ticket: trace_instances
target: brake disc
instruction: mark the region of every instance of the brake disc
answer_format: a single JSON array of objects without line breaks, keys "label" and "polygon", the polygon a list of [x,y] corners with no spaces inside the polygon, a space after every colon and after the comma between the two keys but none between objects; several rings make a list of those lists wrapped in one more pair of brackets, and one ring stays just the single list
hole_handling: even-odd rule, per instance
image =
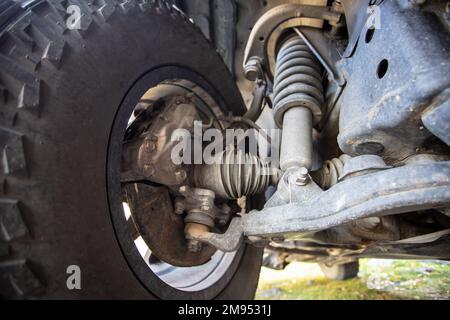
[{"label": "brake disc", "polygon": [[165,262],[178,267],[187,267],[201,265],[210,260],[211,256],[215,253],[216,249],[209,245],[205,245],[199,252],[190,252],[187,247],[187,241],[184,232],[185,223],[182,215],[175,214],[171,199],[167,187],[157,187],[141,183],[128,184],[125,188],[129,206],[132,213],[131,218],[133,222],[130,227],[135,227],[151,251],[152,255]]}]

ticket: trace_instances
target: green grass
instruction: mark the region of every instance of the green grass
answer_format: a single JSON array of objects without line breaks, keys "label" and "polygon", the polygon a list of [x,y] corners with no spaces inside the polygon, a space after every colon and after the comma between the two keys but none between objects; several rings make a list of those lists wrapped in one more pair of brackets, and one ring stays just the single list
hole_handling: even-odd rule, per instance
[{"label": "green grass", "polygon": [[436,263],[434,262],[400,260],[394,262],[389,266],[375,266],[371,265],[366,262],[362,264],[360,275],[369,287],[391,292],[395,292],[399,296],[409,299],[450,299],[450,265]]},{"label": "green grass", "polygon": [[360,261],[360,270],[358,278],[345,281],[333,281],[325,278],[316,264],[298,263],[291,263],[284,271],[277,271],[264,268],[261,273],[256,299],[273,299],[328,300],[370,300],[415,299],[450,299],[450,265],[432,262],[416,261],[396,261],[368,260]]}]

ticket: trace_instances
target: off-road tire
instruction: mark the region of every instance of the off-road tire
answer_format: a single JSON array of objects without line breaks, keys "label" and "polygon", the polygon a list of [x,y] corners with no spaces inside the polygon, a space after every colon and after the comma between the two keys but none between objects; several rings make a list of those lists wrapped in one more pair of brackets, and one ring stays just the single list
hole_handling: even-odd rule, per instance
[{"label": "off-road tire", "polygon": [[[188,18],[162,1],[148,0],[51,0],[36,1],[26,8],[21,8],[12,1],[3,1],[0,6],[0,147],[2,152],[0,190],[0,297],[5,298],[56,298],[61,299],[86,298],[133,299],[160,298],[157,293],[151,292],[139,281],[128,264],[115,235],[109,210],[105,171],[108,153],[108,143],[112,126],[122,100],[133,83],[146,73],[167,65],[181,66],[196,73],[217,90],[216,94],[229,111],[240,114],[245,110],[241,97],[232,78],[218,54]],[[227,285],[218,295],[212,296],[206,291],[196,295],[181,295],[174,298],[222,298],[253,299],[261,263],[262,249],[246,246],[236,271],[227,277]],[[82,8],[81,30],[69,30],[66,25],[66,8],[71,3]],[[82,271],[81,290],[68,290],[66,268],[71,265],[78,265]]]}]

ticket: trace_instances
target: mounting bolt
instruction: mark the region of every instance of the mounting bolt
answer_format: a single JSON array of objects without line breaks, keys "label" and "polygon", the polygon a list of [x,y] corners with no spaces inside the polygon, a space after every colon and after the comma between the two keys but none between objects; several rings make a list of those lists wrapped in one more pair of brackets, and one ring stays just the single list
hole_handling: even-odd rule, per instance
[{"label": "mounting bolt", "polygon": [[304,167],[300,167],[298,171],[299,177],[296,179],[295,184],[299,186],[303,186],[307,184],[309,181],[308,169]]},{"label": "mounting bolt", "polygon": [[194,253],[195,253],[199,252],[202,248],[202,243],[200,241],[192,239],[189,239],[188,242],[187,247],[188,245],[188,251]]},{"label": "mounting bolt", "polygon": [[262,71],[261,64],[259,58],[255,57],[253,57],[249,59],[244,68],[245,77],[249,80],[251,81],[255,81],[261,73]]}]

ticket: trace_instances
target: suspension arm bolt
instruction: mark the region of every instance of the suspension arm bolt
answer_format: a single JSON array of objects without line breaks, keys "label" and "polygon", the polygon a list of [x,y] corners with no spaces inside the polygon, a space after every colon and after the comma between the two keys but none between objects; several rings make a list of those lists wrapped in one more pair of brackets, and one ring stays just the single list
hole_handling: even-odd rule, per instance
[{"label": "suspension arm bolt", "polygon": [[309,181],[308,169],[304,167],[302,167],[298,170],[299,176],[295,182],[297,186],[302,186],[306,185]]}]

